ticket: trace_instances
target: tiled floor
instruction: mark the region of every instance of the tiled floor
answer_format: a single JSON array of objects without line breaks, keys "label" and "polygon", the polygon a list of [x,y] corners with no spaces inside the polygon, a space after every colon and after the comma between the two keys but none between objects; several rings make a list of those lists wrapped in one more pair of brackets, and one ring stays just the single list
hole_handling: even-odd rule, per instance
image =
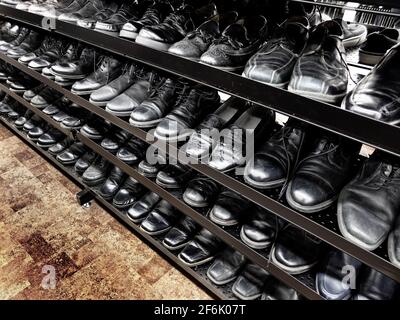
[{"label": "tiled floor", "polygon": [[84,209],[77,204],[75,197],[78,187],[71,182],[11,133],[0,125],[0,299],[208,299],[208,295],[162,258],[111,216],[95,204],[88,209]]}]

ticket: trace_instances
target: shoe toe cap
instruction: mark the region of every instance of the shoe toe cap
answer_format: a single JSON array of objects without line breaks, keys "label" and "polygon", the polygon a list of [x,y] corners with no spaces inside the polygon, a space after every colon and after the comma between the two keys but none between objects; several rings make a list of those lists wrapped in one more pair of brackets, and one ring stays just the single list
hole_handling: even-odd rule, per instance
[{"label": "shoe toe cap", "polygon": [[278,162],[272,159],[259,157],[255,157],[254,161],[247,166],[245,174],[248,179],[258,184],[266,184],[281,180],[286,177],[286,173],[284,169]]},{"label": "shoe toe cap", "polygon": [[159,35],[157,31],[150,27],[146,27],[148,28],[144,28],[139,32],[139,36],[143,38],[145,38],[156,41],[160,41],[160,42],[164,40],[161,36],[162,35]]},{"label": "shoe toe cap", "polygon": [[36,69],[41,69],[50,66],[51,63],[48,61],[44,59],[39,58],[35,58],[29,62],[28,67]]},{"label": "shoe toe cap", "polygon": [[193,59],[198,58],[200,58],[202,52],[201,52],[199,48],[186,39],[184,39],[172,45],[168,50],[170,53],[184,57]]},{"label": "shoe toe cap", "polygon": [[208,203],[209,199],[209,198],[205,193],[200,190],[193,188],[187,188],[184,193],[184,199],[186,199],[191,203],[201,205],[205,205]]},{"label": "shoe toe cap", "polygon": [[118,92],[114,88],[107,86],[105,86],[95,91],[90,95],[90,99],[93,101],[98,102],[108,101],[112,99],[116,96]]},{"label": "shoe toe cap", "polygon": [[160,117],[159,116],[153,109],[145,107],[146,106],[138,106],[137,108],[133,109],[131,116],[131,119],[138,122],[144,122],[156,120]]}]

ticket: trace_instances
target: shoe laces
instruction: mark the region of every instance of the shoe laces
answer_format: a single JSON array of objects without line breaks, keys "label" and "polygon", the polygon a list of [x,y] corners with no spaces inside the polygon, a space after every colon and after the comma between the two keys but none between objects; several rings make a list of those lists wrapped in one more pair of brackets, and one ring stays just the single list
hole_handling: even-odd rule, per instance
[{"label": "shoe laces", "polygon": [[189,33],[188,33],[187,37],[190,39],[192,39],[196,37],[196,36],[200,38],[203,42],[208,43],[213,41],[214,40],[214,36],[212,34],[208,33],[203,30],[195,30]]},{"label": "shoe laces", "polygon": [[242,48],[246,46],[246,44],[245,43],[232,38],[231,36],[227,35],[222,35],[219,39],[215,39],[212,44],[213,45],[226,44],[230,45],[233,49],[237,50]]}]

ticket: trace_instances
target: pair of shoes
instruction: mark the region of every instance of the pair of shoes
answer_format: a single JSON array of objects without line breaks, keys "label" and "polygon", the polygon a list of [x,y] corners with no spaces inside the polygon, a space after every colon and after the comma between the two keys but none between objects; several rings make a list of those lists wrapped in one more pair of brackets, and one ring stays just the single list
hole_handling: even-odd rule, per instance
[{"label": "pair of shoes", "polygon": [[[340,251],[333,250],[328,255],[324,262],[324,267],[317,273],[316,280],[316,287],[319,294],[326,299],[333,300],[392,300],[399,288],[397,282],[377,271],[361,264],[358,260]],[[346,283],[343,280],[343,272],[344,268],[350,270],[354,278]]]},{"label": "pair of shoes", "polygon": [[6,95],[0,102],[0,116],[7,118],[11,121],[15,121],[16,120],[25,113],[26,108],[25,108],[10,96]]},{"label": "pair of shoes", "polygon": [[376,151],[369,159],[365,161],[357,176],[342,190],[339,197],[337,209],[337,215],[339,228],[342,234],[350,241],[355,243],[366,250],[372,251],[376,249],[388,239],[388,255],[391,262],[400,267],[400,197],[398,196],[400,191],[400,165],[398,160],[388,155]]},{"label": "pair of shoes", "polygon": [[[187,58],[228,71],[235,71],[242,70],[248,60],[257,50],[265,38],[267,29],[267,20],[262,16],[252,16],[236,21],[238,16],[237,12],[229,12],[216,19],[212,19],[205,22],[194,31],[190,33],[182,40],[171,46],[168,51],[171,53]],[[223,30],[221,33],[220,28]]]},{"label": "pair of shoes", "polygon": [[304,126],[296,121],[290,121],[278,131],[263,145],[255,153],[254,158],[247,163],[244,172],[244,179],[247,184],[259,189],[269,189],[282,187],[282,195],[284,191],[289,205],[300,212],[311,213],[322,211],[332,205],[337,198],[341,190],[350,179],[355,161],[361,147],[357,144],[335,136],[317,132],[315,134],[306,130]]},{"label": "pair of shoes", "polygon": [[287,20],[276,32],[275,36],[262,47],[248,62],[243,73],[244,77],[248,78],[280,88],[288,88],[289,91],[328,103],[336,104],[342,101],[347,92],[348,78],[348,68],[344,59],[343,32],[341,25],[335,20],[323,22],[309,31],[311,23],[304,17],[294,17]]}]

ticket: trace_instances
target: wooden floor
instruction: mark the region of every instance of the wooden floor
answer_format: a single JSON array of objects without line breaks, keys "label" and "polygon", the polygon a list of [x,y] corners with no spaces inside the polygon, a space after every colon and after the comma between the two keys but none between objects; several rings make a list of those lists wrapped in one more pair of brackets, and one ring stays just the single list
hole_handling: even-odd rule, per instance
[{"label": "wooden floor", "polygon": [[80,189],[0,124],[0,299],[209,299],[208,295],[177,270],[106,212],[95,204],[85,210],[76,203],[75,195]]}]

